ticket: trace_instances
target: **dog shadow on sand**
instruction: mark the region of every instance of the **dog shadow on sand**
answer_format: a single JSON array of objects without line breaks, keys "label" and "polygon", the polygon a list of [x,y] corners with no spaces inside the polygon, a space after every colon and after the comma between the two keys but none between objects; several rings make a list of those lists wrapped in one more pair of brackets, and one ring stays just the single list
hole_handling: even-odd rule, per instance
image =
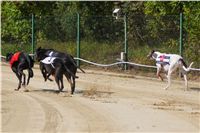
[{"label": "dog shadow on sand", "polygon": [[[39,89],[37,90],[31,90],[31,92],[40,92],[45,93],[58,94],[60,93],[60,91],[55,89]],[[66,93],[69,91],[64,90],[61,92]]]},{"label": "dog shadow on sand", "polygon": [[190,90],[194,91],[198,91],[199,92],[200,91],[200,87],[191,87]]}]

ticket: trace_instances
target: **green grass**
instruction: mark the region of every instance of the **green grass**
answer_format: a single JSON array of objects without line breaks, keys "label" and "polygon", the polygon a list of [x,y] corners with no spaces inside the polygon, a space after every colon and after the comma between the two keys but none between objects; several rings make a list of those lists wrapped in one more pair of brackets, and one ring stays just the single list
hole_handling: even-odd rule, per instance
[{"label": "green grass", "polygon": [[[124,48],[123,43],[112,43],[114,44],[106,43],[100,43],[93,41],[81,41],[80,43],[81,47],[80,54],[81,58],[92,61],[98,63],[107,64],[116,62],[116,58],[120,58],[120,52],[124,51]],[[128,58],[130,62],[133,62],[143,64],[155,65],[155,62],[146,58],[149,52],[153,49],[158,50],[162,52],[166,52],[167,51],[171,53],[177,53],[178,55],[178,43],[174,42],[169,42],[169,44],[161,45],[156,45],[149,47],[148,45],[136,46],[136,47],[131,44],[129,44],[128,54]],[[40,46],[44,48],[52,48],[57,50],[60,51],[69,53],[75,57],[76,57],[76,41],[72,42],[65,42],[45,41],[38,41],[37,44],[36,48],[40,47]],[[31,44],[21,45],[7,44],[3,44],[2,43],[1,48],[2,55],[6,55],[6,53],[11,52],[23,51],[28,53],[32,53],[31,50]],[[194,63],[193,67],[199,68],[199,56],[197,55],[192,55],[192,53],[189,54],[192,56],[187,56],[188,58],[185,59],[187,64],[188,64],[192,61],[194,61]],[[82,64],[87,65],[89,64],[87,64],[82,62]],[[193,59],[189,58],[190,57],[194,58]]]},{"label": "green grass", "polygon": [[[82,41],[80,43],[80,54],[81,58],[99,63],[113,63],[117,57],[119,58],[121,50],[120,51],[121,45],[117,44],[116,45],[105,43],[100,43],[89,41],[90,42]],[[76,42],[60,42],[44,41],[40,41],[42,42],[38,42],[37,47],[47,48],[51,48],[55,49],[59,51],[70,53],[72,55],[76,57],[76,46],[77,48]]]},{"label": "green grass", "polygon": [[7,53],[14,53],[18,51],[24,51],[22,52],[32,53],[31,50],[32,52],[31,44],[22,45],[10,44],[2,44],[1,47],[1,54],[5,56]]}]

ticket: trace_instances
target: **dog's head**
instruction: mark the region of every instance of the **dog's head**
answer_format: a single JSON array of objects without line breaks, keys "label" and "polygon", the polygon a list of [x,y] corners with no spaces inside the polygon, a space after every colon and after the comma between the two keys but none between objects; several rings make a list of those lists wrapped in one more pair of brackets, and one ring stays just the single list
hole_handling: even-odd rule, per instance
[{"label": "dog's head", "polygon": [[153,50],[150,52],[149,53],[147,56],[148,59],[151,59],[153,54],[154,54],[155,50]]},{"label": "dog's head", "polygon": [[46,56],[45,55],[46,50],[45,52],[44,49],[43,50],[40,46],[37,50],[36,48],[35,57],[37,61],[43,60]]},{"label": "dog's head", "polygon": [[7,53],[6,56],[6,61],[10,61],[13,55],[13,53]]}]

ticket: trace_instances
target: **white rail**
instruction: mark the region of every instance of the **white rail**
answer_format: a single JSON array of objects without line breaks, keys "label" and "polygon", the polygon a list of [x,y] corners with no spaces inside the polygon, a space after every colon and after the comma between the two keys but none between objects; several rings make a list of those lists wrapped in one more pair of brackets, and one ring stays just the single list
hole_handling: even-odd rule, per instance
[{"label": "white rail", "polygon": [[[110,64],[101,64],[93,62],[80,58],[76,58],[74,59],[78,60],[91,64],[98,66],[104,67],[108,67],[121,64],[128,64],[141,67],[152,68],[158,68],[155,66],[147,65],[139,64],[131,62],[125,62],[123,61]],[[196,71],[200,71],[200,69],[196,68],[191,68],[190,70]]]},{"label": "white rail", "polygon": [[76,60],[80,60],[84,62],[98,66],[104,67],[108,67],[121,64],[128,64],[142,67],[155,68],[156,68],[156,66],[144,65],[130,62],[125,62],[123,61],[110,64],[100,64],[93,62],[80,58],[75,58]]},{"label": "white rail", "polygon": [[[77,58],[75,57],[74,59],[82,61],[90,64],[102,67],[108,67],[121,64],[127,64],[141,67],[152,68],[158,68],[155,66],[147,65],[139,64],[131,62],[125,62],[123,61],[110,64],[101,64],[86,60],[81,58]],[[192,71],[200,71],[200,69],[198,68],[191,68]],[[4,56],[0,55],[2,59],[3,58],[7,58]],[[30,54],[28,55],[34,56],[34,54]]]}]

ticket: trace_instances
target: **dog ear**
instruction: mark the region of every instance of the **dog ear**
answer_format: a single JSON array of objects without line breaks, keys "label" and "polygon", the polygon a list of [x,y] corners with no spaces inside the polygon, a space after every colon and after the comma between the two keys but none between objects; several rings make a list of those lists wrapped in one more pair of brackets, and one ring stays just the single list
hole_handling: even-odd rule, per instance
[{"label": "dog ear", "polygon": [[37,51],[41,50],[41,45],[38,49],[37,47]]},{"label": "dog ear", "polygon": [[7,53],[6,56],[7,57],[11,56],[13,54],[11,53]]},{"label": "dog ear", "polygon": [[7,53],[6,56],[6,61],[9,61],[11,58],[13,54],[11,53]]}]

